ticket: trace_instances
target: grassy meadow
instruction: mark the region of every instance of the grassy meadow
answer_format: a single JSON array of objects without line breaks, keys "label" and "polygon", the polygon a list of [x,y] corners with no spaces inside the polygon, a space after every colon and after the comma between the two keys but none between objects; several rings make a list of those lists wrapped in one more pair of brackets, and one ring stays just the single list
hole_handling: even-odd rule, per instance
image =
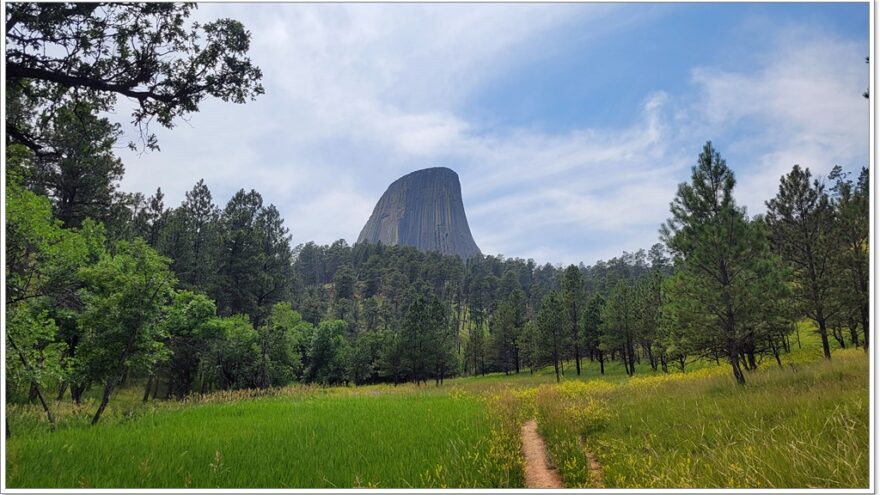
[{"label": "grassy meadow", "polygon": [[[75,487],[251,487],[523,487],[523,461],[520,451],[520,424],[535,416],[552,461],[568,487],[868,487],[869,437],[868,356],[860,349],[836,350],[832,362],[823,362],[812,332],[801,331],[802,348],[786,356],[781,369],[770,359],[749,375],[746,387],[736,387],[727,366],[702,362],[683,373],[655,374],[642,365],[633,378],[627,377],[617,362],[606,367],[606,376],[599,376],[597,363],[585,363],[583,376],[574,378],[574,366],[566,365],[566,378],[557,386],[551,368],[508,376],[498,374],[449,380],[444,386],[290,387],[263,392],[249,391],[217,394],[190,401],[141,403],[137,388],[125,389],[112,402],[105,421],[95,427],[87,426],[94,399],[77,408],[65,403],[52,403],[60,419],[59,431],[49,433],[39,410],[33,406],[6,406],[13,433],[7,443],[7,486],[17,488]],[[602,467],[590,469],[590,456]]]}]

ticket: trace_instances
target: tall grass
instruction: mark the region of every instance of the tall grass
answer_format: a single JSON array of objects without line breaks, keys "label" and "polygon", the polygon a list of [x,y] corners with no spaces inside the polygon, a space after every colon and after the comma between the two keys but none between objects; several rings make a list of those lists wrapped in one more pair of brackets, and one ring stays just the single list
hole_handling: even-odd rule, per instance
[{"label": "tall grass", "polygon": [[172,409],[112,422],[92,428],[69,428],[58,432],[13,436],[7,444],[7,484],[15,488],[76,487],[341,487],[502,486],[522,484],[520,467],[498,462],[488,433],[494,426],[481,400],[467,394],[445,395],[411,393],[358,396],[348,394],[232,401]]},{"label": "tall grass", "polygon": [[[6,405],[13,434],[7,443],[7,486],[18,488],[115,487],[167,488],[198,487],[518,487],[524,484],[520,429],[526,420],[536,417],[551,459],[568,487],[825,487],[867,487],[869,446],[868,357],[861,349],[836,350],[832,362],[822,360],[819,339],[805,324],[791,354],[783,355],[783,367],[766,358],[742,388],[733,382],[729,366],[709,360],[690,361],[685,372],[655,373],[642,362],[634,377],[627,376],[620,363],[609,364],[602,376],[597,363],[582,362],[583,375],[574,377],[574,363],[568,363],[562,383],[556,384],[552,367],[513,375],[497,374],[448,380],[444,386],[388,385],[325,388],[297,385],[275,389],[223,392],[177,401],[141,402],[141,391],[135,387],[119,390],[99,426],[87,426],[96,406],[95,397],[87,397],[82,406],[53,401],[60,431],[49,433],[42,410],[35,405]],[[602,476],[590,470],[589,452],[602,464]]]},{"label": "tall grass", "polygon": [[603,466],[605,487],[615,487],[836,488],[868,487],[869,465],[868,358],[862,350],[836,351],[833,361],[777,367],[767,366],[749,374],[746,387],[736,386],[725,367],[709,368],[694,373],[633,378],[625,384],[567,394],[563,386],[537,388],[536,405],[541,432],[546,436],[549,451],[568,486],[595,486],[585,454],[592,451]]}]

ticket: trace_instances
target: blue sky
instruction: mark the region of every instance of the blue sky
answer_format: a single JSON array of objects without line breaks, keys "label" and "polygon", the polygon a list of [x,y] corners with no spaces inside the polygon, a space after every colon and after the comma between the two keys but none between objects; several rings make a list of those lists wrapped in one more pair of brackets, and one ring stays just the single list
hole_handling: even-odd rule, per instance
[{"label": "blue sky", "polygon": [[354,241],[383,190],[397,177],[420,168],[446,165],[459,173],[471,229],[482,252],[554,263],[593,262],[654,244],[678,182],[685,181],[704,141],[711,139],[738,175],[737,199],[755,214],[774,193],[780,175],[798,163],[824,175],[837,163],[853,171],[869,161],[869,103],[860,96],[868,84],[868,4],[784,4],[201,4],[197,17],[204,20],[227,16],[241,20],[253,34],[252,57],[263,70],[266,95],[244,106],[207,102],[200,113],[171,131],[158,131],[162,152],[142,154],[122,152],[127,168],[123,189],[150,193],[160,185],[173,206],[200,177],[205,179],[221,206],[239,187],[254,188],[281,210],[296,242]]},{"label": "blue sky", "polygon": [[478,90],[459,108],[467,117],[492,121],[502,120],[503,125],[536,126],[556,132],[587,126],[600,127],[626,126],[642,104],[645,95],[660,88],[669,93],[685,96],[694,90],[688,73],[693,67],[707,65],[737,71],[755,70],[759,64],[755,54],[773,40],[773,26],[802,25],[828,31],[842,37],[864,40],[867,48],[868,30],[868,4],[778,4],[631,4],[619,6],[621,17],[628,19],[628,24],[596,38],[588,36],[576,24],[551,35],[552,47],[546,47],[545,55],[532,63],[512,67]]}]

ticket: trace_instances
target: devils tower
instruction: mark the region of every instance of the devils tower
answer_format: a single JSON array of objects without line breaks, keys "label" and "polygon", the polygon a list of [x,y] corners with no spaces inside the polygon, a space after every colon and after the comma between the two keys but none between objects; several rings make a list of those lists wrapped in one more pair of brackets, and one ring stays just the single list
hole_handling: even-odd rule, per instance
[{"label": "devils tower", "polygon": [[366,224],[361,231],[357,242],[380,243],[391,245],[413,246],[422,251],[436,251],[446,254],[455,254],[465,259],[480,252],[471,234],[464,209],[458,175],[452,170],[443,166],[416,171],[399,178],[391,184],[379,200]]}]

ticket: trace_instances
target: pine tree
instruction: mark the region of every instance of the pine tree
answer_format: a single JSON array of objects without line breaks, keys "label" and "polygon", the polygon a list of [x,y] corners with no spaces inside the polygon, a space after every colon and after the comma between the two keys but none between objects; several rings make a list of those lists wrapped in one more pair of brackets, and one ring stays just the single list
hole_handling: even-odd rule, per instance
[{"label": "pine tree", "polygon": [[698,333],[692,340],[704,352],[719,353],[727,358],[738,384],[746,383],[739,359],[744,331],[740,322],[753,311],[758,303],[748,292],[749,286],[754,284],[757,277],[755,266],[767,253],[766,241],[748,220],[744,209],[737,206],[732,194],[735,183],[734,174],[708,141],[692,171],[691,183],[681,183],[671,207],[672,216],[661,228],[661,233],[670,251],[677,259],[678,270],[676,283],[670,285],[677,289],[671,300],[681,318],[707,325],[694,325],[690,328]]},{"label": "pine tree", "polygon": [[768,208],[766,220],[769,227],[773,248],[789,266],[794,288],[794,296],[802,313],[816,322],[821,339],[825,358],[831,360],[831,355],[828,337],[828,323],[841,308],[834,295],[839,274],[835,266],[839,245],[835,238],[833,230],[835,222],[834,210],[822,184],[817,180],[812,180],[809,169],[802,169],[796,164],[790,173],[782,177],[777,196],[766,203]]}]

